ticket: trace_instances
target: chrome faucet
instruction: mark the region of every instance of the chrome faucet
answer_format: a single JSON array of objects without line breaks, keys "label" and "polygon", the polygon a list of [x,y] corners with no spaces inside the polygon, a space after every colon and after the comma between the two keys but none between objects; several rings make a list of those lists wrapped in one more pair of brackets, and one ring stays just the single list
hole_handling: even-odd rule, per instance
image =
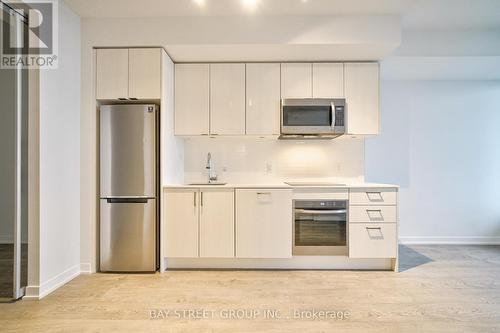
[{"label": "chrome faucet", "polygon": [[216,182],[217,180],[217,176],[214,170],[213,164],[212,161],[211,153],[209,152],[207,155],[207,162],[206,169],[210,170],[209,171],[208,176],[208,183]]}]

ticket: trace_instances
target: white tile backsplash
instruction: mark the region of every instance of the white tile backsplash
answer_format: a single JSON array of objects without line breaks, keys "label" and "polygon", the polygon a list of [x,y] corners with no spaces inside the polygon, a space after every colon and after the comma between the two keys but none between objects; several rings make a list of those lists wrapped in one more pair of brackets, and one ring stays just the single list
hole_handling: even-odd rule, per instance
[{"label": "white tile backsplash", "polygon": [[185,139],[184,147],[185,161],[185,182],[205,181],[207,177],[206,160],[207,153],[211,152],[215,169],[221,181],[243,183],[292,180],[316,180],[320,179],[360,181],[364,181],[364,139],[360,138],[343,137],[328,141],[285,141],[268,138],[252,138],[219,137],[215,138],[193,138]]}]

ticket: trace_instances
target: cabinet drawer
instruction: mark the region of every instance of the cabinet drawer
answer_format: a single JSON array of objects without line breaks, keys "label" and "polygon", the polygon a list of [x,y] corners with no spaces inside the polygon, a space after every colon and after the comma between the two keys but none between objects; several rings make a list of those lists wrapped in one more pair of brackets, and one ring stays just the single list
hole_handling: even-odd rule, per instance
[{"label": "cabinet drawer", "polygon": [[397,201],[397,189],[365,188],[360,189],[351,189],[349,197],[350,204],[359,205],[396,205]]},{"label": "cabinet drawer", "polygon": [[349,258],[395,258],[397,251],[397,225],[394,223],[386,224],[364,223],[349,224]]},{"label": "cabinet drawer", "polygon": [[366,206],[349,206],[349,222],[352,223],[367,222],[388,223],[393,223],[397,222],[397,206],[381,206],[370,205]]}]

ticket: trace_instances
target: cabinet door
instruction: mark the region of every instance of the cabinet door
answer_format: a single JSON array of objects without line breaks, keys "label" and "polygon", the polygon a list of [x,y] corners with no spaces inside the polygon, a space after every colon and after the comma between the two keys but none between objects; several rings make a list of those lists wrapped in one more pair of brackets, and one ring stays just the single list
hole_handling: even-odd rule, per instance
[{"label": "cabinet door", "polygon": [[96,99],[124,99],[128,98],[128,49],[96,49]]},{"label": "cabinet door", "polygon": [[378,63],[345,63],[345,92],[347,107],[347,118],[348,134],[354,134],[375,135],[379,133],[379,67]]},{"label": "cabinet door", "polygon": [[281,63],[281,98],[312,98],[312,63]]},{"label": "cabinet door", "polygon": [[292,190],[282,189],[236,189],[236,258],[288,258],[292,256]]},{"label": "cabinet door", "polygon": [[344,97],[344,72],[343,63],[313,63],[313,72],[312,76],[313,80],[313,98],[321,98]]},{"label": "cabinet door", "polygon": [[280,64],[268,64],[254,63],[246,65],[246,134],[253,135],[277,135],[280,131]]},{"label": "cabinet door", "polygon": [[199,207],[199,193],[197,189],[181,189],[177,190],[165,190],[163,199],[164,219],[162,226],[162,243],[164,247],[164,255],[167,257],[198,257],[198,229]]},{"label": "cabinet door", "polygon": [[175,64],[175,71],[175,135],[209,135],[209,64]]},{"label": "cabinet door", "polygon": [[234,257],[234,189],[202,189],[200,195],[200,257],[221,258],[227,258]]},{"label": "cabinet door", "polygon": [[240,135],[245,134],[245,64],[210,64],[210,134],[221,135]]},{"label": "cabinet door", "polygon": [[129,98],[144,99],[161,99],[161,49],[146,48],[148,49],[129,49]]},{"label": "cabinet door", "polygon": [[382,223],[378,224],[374,223],[354,223],[349,225],[349,258],[396,258],[397,254],[398,241],[397,236],[397,223]]}]

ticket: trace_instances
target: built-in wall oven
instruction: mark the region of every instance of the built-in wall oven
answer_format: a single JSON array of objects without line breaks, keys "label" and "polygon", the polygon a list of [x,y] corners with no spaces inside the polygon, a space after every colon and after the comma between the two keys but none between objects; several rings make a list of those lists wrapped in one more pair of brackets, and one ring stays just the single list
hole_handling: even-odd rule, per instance
[{"label": "built-in wall oven", "polygon": [[302,200],[294,200],[294,236],[293,255],[348,255],[347,240],[347,225],[348,207],[347,200],[312,200],[308,199]]}]

